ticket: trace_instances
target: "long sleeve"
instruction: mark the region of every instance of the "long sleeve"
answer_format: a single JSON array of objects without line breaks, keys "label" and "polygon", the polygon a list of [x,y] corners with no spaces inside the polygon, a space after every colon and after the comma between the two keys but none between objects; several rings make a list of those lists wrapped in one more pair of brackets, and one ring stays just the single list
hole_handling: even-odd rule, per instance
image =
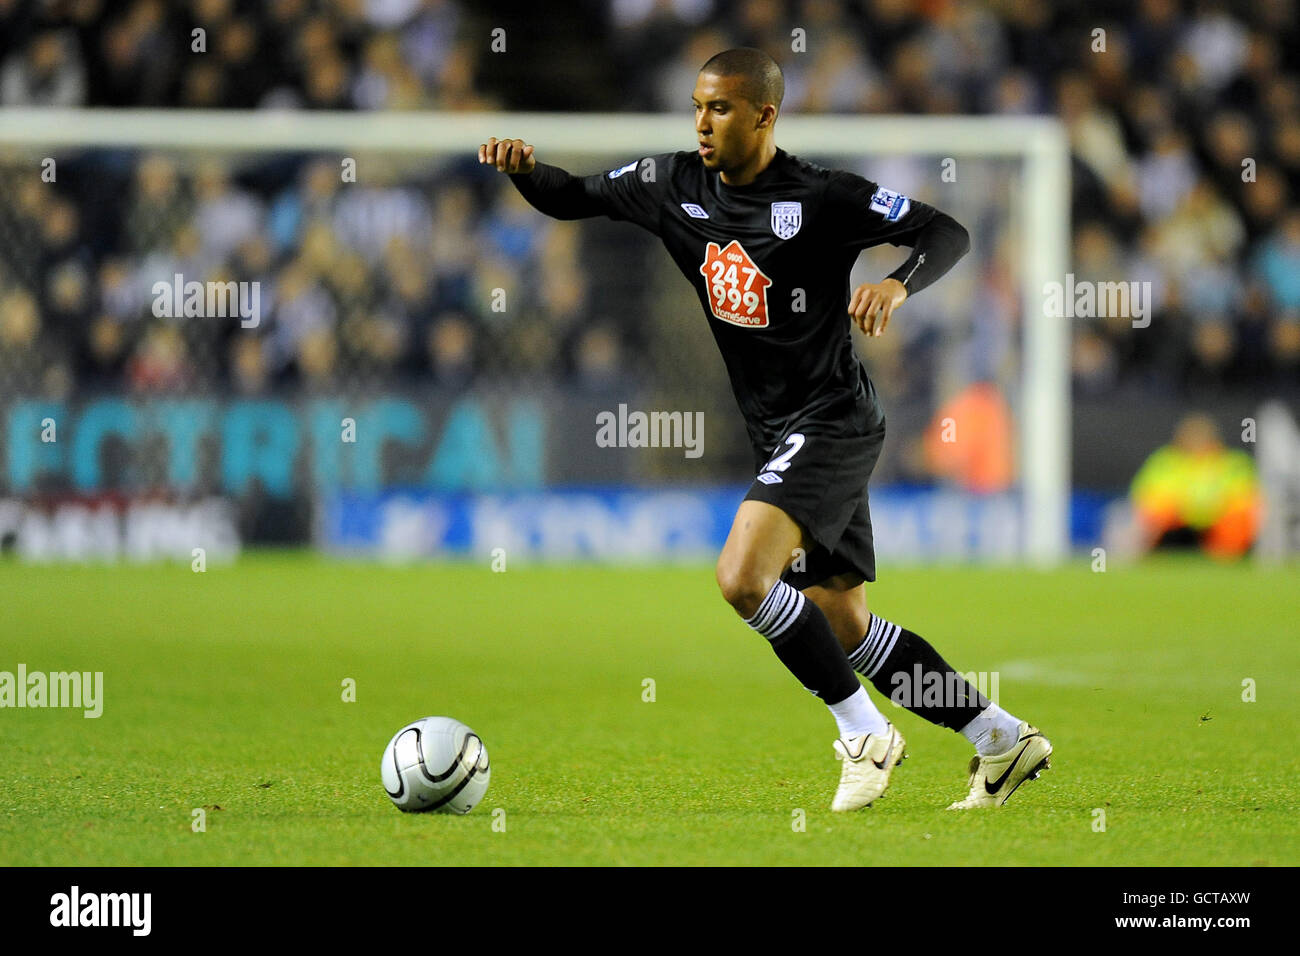
[{"label": "long sleeve", "polygon": [[889,276],[903,283],[910,295],[928,286],[948,271],[971,248],[968,231],[950,216],[934,207],[882,187],[855,174],[841,171],[833,175],[827,189],[828,226],[839,242],[851,249],[862,249],[887,243],[911,247],[911,256]]},{"label": "long sleeve", "polygon": [[657,235],[662,205],[668,193],[668,183],[676,153],[653,154],[616,168],[584,177],[574,176],[558,167],[537,163],[530,175],[513,174],[509,178],[528,202],[545,214],[564,221],[604,215],[613,220],[631,222]]},{"label": "long sleeve", "polygon": [[934,282],[951,269],[970,250],[970,237],[966,229],[952,217],[936,209],[934,215],[919,232],[913,242],[911,254],[907,260],[889,276],[901,282],[910,295],[920,291]]},{"label": "long sleeve", "polygon": [[520,193],[532,206],[544,214],[560,220],[572,220],[597,216],[605,214],[605,208],[599,201],[588,193],[583,180],[558,167],[538,162],[529,174],[512,174],[508,177]]}]

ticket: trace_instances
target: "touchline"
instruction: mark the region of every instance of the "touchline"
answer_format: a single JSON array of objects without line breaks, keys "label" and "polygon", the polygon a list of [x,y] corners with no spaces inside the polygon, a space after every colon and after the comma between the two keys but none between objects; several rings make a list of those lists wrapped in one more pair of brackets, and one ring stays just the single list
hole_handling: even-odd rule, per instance
[{"label": "touchline", "polygon": [[103,672],[29,671],[25,663],[18,663],[16,672],[0,671],[0,708],[83,708],[85,718],[99,718],[103,709]]}]

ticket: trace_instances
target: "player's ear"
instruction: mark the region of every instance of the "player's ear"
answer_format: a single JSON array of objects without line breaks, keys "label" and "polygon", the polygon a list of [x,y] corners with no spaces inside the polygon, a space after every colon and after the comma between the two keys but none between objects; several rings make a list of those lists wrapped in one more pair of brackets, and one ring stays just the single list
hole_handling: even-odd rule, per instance
[{"label": "player's ear", "polygon": [[769,128],[774,124],[777,113],[776,107],[771,104],[765,104],[760,111],[756,128],[759,129]]}]

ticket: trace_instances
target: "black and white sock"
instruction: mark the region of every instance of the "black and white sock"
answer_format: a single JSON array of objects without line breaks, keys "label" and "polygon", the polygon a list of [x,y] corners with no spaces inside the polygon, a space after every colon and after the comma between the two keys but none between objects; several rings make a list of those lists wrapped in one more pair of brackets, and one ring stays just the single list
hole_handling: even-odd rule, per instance
[{"label": "black and white sock", "polygon": [[867,632],[859,646],[847,655],[850,665],[869,680],[879,692],[931,722],[960,732],[975,745],[978,753],[989,756],[1004,752],[1014,744],[1018,735],[1019,720],[985,697],[956,671],[919,635],[872,613]]},{"label": "black and white sock", "polygon": [[778,658],[803,686],[828,705],[837,723],[841,736],[884,733],[888,725],[853,672],[823,612],[799,591],[778,579],[747,624],[767,638]]}]

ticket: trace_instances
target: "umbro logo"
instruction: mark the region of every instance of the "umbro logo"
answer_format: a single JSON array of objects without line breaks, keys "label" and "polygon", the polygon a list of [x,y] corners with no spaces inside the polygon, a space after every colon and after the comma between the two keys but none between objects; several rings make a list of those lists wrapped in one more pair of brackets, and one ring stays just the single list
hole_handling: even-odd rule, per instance
[{"label": "umbro logo", "polygon": [[782,483],[783,479],[778,475],[772,472],[763,472],[757,475],[757,480],[767,485],[778,483]]},{"label": "umbro logo", "polygon": [[709,218],[708,214],[703,208],[696,204],[687,202],[680,203],[682,209],[692,218],[703,219]]}]

